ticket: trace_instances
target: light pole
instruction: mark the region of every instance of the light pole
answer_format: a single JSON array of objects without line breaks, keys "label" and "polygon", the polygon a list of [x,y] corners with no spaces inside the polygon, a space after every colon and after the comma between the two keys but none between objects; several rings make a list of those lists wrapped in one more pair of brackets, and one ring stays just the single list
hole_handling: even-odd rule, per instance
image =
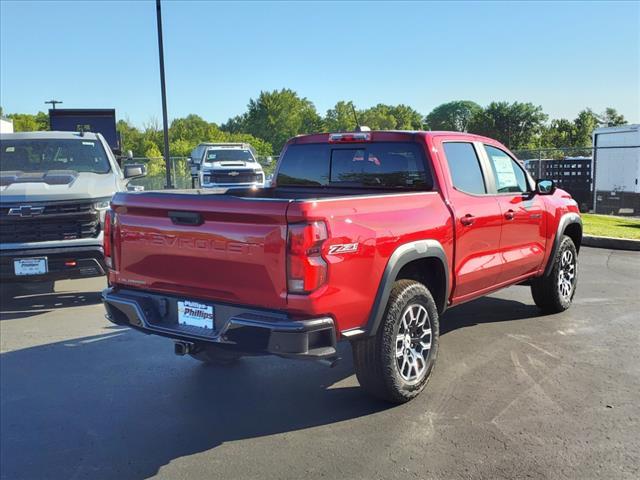
[{"label": "light pole", "polygon": [[55,110],[56,108],[56,104],[61,104],[64,102],[56,100],[53,99],[51,100],[43,102],[46,104],[50,104],[52,105],[52,109]]},{"label": "light pole", "polygon": [[157,26],[158,37],[159,59],[161,87],[163,122],[164,150],[166,177],[166,184],[165,188],[169,189],[173,188],[170,164],[169,151],[168,126],[165,76],[164,63],[162,27],[161,6],[161,0],[156,0]]}]

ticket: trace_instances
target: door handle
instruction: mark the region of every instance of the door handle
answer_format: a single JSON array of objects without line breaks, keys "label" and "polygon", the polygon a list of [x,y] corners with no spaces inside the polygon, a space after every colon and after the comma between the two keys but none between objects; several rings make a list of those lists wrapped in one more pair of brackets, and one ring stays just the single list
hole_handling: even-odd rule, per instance
[{"label": "door handle", "polygon": [[170,211],[167,213],[173,224],[179,225],[198,226],[203,223],[203,219],[201,214],[197,212],[175,211]]},{"label": "door handle", "polygon": [[473,224],[475,220],[474,216],[470,214],[466,214],[466,215],[460,218],[460,221],[463,226],[469,226]]},{"label": "door handle", "polygon": [[508,220],[513,220],[515,216],[515,212],[511,209],[509,209],[504,215],[505,219]]}]

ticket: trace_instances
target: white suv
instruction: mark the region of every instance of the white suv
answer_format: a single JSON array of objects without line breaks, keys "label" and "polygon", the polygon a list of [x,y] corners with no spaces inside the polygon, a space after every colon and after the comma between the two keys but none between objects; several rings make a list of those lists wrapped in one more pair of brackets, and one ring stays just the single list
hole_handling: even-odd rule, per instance
[{"label": "white suv", "polygon": [[199,145],[193,150],[191,155],[192,175],[197,175],[198,186],[202,188],[233,188],[264,187],[265,176],[261,165],[257,162],[255,152],[251,145],[243,143],[205,143]]}]

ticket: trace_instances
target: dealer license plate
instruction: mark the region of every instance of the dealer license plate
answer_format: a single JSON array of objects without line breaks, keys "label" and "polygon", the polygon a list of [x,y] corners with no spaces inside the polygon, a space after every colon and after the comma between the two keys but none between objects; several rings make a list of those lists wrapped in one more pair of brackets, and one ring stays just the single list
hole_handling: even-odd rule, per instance
[{"label": "dealer license plate", "polygon": [[36,258],[26,258],[14,260],[14,271],[16,276],[22,276],[39,275],[46,274],[48,270],[47,259],[46,257],[38,257]]},{"label": "dealer license plate", "polygon": [[178,324],[198,327],[213,330],[214,321],[213,306],[202,304],[198,302],[190,301],[178,301]]}]

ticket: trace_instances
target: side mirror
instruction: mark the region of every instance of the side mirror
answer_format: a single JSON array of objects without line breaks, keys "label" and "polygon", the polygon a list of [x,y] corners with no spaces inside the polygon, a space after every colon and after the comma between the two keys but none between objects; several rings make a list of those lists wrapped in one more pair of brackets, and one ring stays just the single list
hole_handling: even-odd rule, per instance
[{"label": "side mirror", "polygon": [[133,152],[130,150],[128,150],[127,153],[127,158],[128,160],[132,160],[133,158]]},{"label": "side mirror", "polygon": [[139,164],[133,164],[129,165],[125,165],[123,173],[125,179],[130,179],[143,177],[147,175],[147,169],[145,165]]},{"label": "side mirror", "polygon": [[543,179],[536,181],[536,193],[542,195],[550,195],[554,193],[556,188],[554,180]]}]

